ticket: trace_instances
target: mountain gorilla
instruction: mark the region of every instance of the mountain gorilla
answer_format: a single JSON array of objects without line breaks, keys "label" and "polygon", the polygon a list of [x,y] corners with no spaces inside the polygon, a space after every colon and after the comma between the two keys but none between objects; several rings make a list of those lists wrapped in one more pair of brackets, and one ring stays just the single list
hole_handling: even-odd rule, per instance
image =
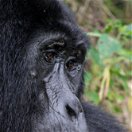
[{"label": "mountain gorilla", "polygon": [[0,0],[0,132],[122,132],[124,131],[117,121],[97,108],[87,103],[85,103],[81,100],[83,79],[82,75],[84,66],[84,60],[88,43],[87,37],[85,35],[79,28],[72,14],[66,6],[62,2],[55,0]]}]

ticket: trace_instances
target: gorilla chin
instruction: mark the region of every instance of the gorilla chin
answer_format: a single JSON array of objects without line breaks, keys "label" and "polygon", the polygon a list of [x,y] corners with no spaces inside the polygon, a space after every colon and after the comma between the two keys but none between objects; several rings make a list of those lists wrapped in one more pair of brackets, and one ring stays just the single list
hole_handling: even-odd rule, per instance
[{"label": "gorilla chin", "polygon": [[85,58],[86,52],[89,46],[89,42],[86,35],[78,26],[72,13],[62,1],[56,0],[0,0],[0,132],[126,132],[115,118],[104,112],[97,107],[89,104],[89,103],[82,100],[83,88],[83,78]]}]

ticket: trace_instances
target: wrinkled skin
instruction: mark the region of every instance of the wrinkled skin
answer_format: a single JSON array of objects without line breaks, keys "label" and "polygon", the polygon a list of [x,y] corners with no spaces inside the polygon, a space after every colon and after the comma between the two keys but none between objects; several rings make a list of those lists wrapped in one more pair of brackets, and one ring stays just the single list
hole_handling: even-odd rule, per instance
[{"label": "wrinkled skin", "polygon": [[83,67],[84,59],[85,47],[83,44],[83,42],[77,45],[76,43],[72,42],[72,38],[70,38],[64,34],[62,38],[62,33],[57,35],[53,33],[45,41],[45,37],[42,29],[41,33],[39,30],[39,36],[33,36],[33,41],[32,38],[30,43],[35,42],[29,46],[29,62],[31,66],[30,72],[32,80],[36,82],[39,90],[39,96],[40,108],[41,114],[33,115],[32,119],[33,121],[34,132],[71,132],[88,132],[88,130],[82,106],[77,96],[78,91],[82,78]]}]

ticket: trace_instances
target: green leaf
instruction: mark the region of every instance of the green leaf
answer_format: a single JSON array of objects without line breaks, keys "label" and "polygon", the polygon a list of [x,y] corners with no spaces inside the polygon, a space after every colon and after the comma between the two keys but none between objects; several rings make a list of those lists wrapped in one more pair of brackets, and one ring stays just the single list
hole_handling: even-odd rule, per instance
[{"label": "green leaf", "polygon": [[84,75],[84,80],[86,86],[90,81],[92,78],[92,74],[89,72],[85,72]]},{"label": "green leaf", "polygon": [[132,39],[132,24],[128,25],[127,25],[120,27],[120,31],[119,29],[120,33],[121,34],[131,39]]},{"label": "green leaf", "polygon": [[120,50],[118,54],[125,57],[127,59],[131,62],[132,62],[132,51],[130,51],[126,49],[121,49],[123,50]]},{"label": "green leaf", "polygon": [[97,46],[100,56],[101,59],[105,59],[111,57],[112,57],[113,53],[117,53],[118,51],[122,49],[121,44],[115,39],[106,34],[103,34],[100,38],[97,44]]},{"label": "green leaf", "polygon": [[91,48],[88,53],[88,55],[92,60],[95,64],[100,65],[102,65],[102,61],[101,61],[99,53],[95,48]]}]

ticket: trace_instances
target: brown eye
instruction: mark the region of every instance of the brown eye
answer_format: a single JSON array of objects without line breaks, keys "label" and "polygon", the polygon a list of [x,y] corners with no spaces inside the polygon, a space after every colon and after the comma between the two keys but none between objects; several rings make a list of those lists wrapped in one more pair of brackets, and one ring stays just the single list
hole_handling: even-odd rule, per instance
[{"label": "brown eye", "polygon": [[69,60],[66,65],[67,69],[69,70],[73,70],[76,64],[76,61],[74,60]]},{"label": "brown eye", "polygon": [[45,55],[45,60],[50,63],[54,61],[56,55],[55,52],[46,52]]},{"label": "brown eye", "polygon": [[78,50],[74,52],[74,54],[76,57],[80,57],[82,53],[81,50]]},{"label": "brown eye", "polygon": [[81,56],[81,51],[79,49],[77,52],[77,57]]}]

